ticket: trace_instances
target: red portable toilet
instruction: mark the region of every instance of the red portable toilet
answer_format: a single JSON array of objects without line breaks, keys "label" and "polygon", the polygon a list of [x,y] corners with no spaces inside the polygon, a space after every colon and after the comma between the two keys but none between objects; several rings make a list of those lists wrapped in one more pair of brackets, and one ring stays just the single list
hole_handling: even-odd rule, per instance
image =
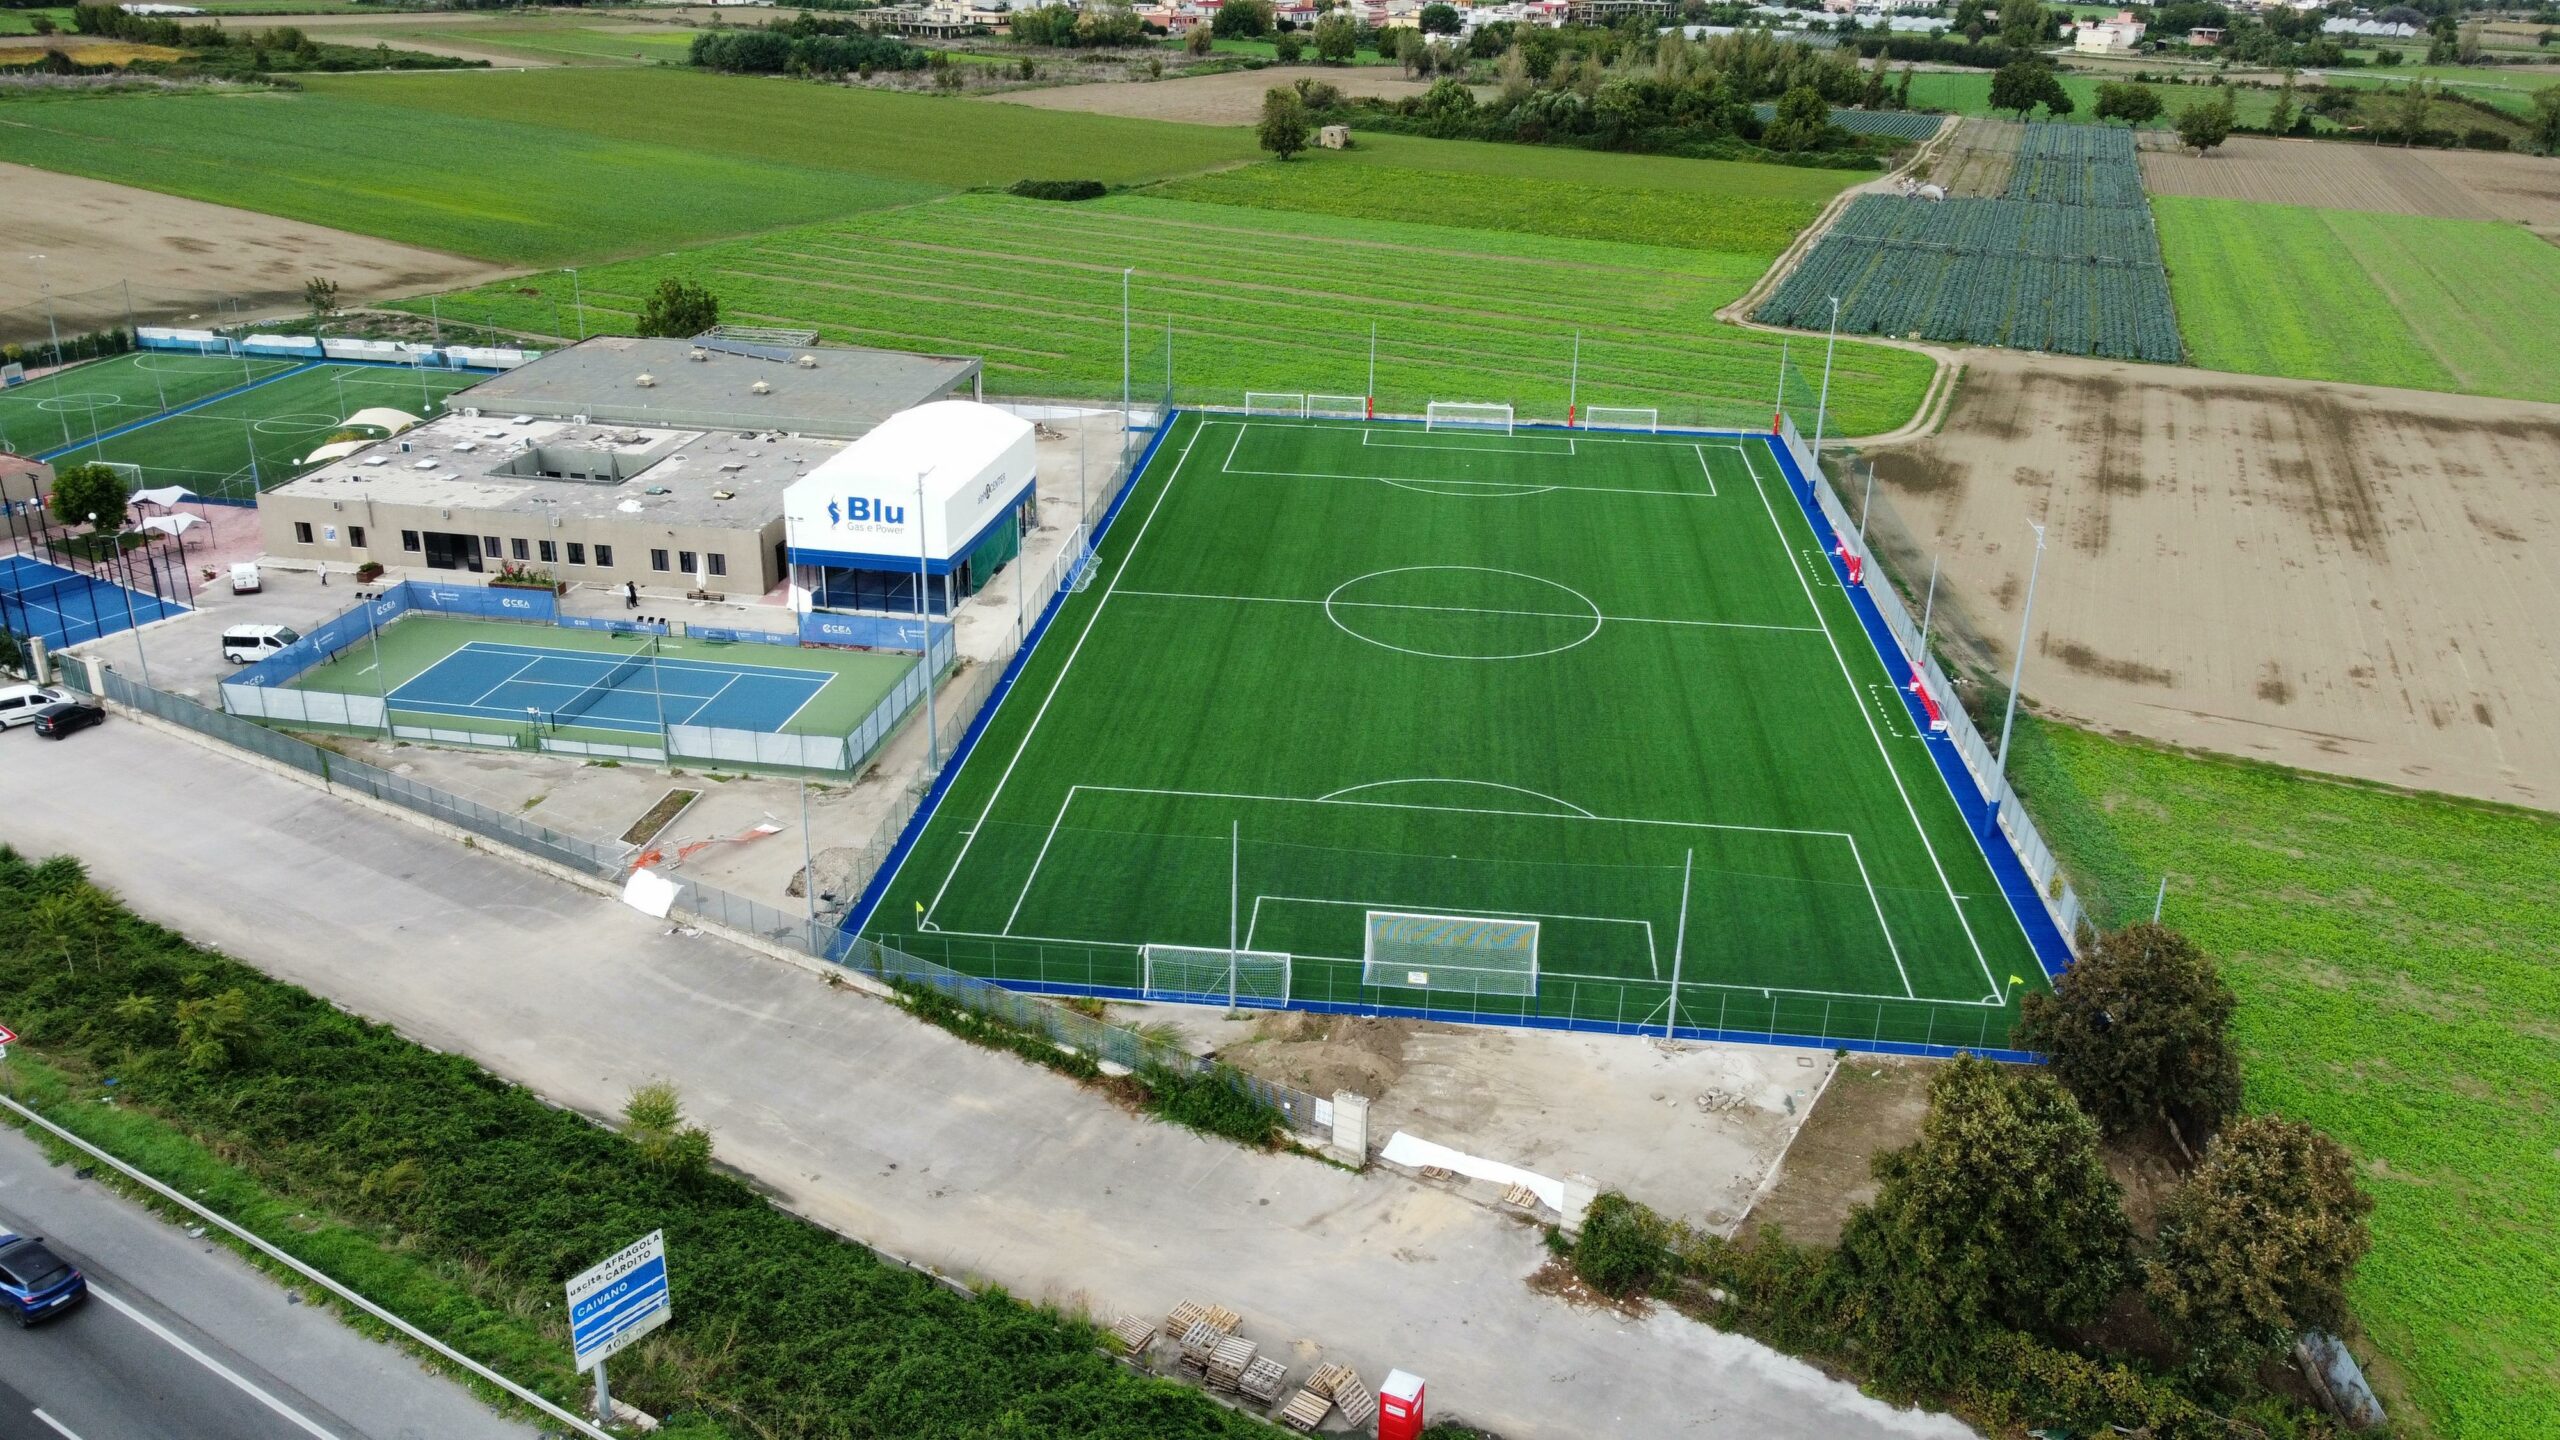
[{"label": "red portable toilet", "polygon": [[1378,1393],[1378,1440],[1420,1440],[1425,1427],[1425,1383],[1421,1378],[1400,1370],[1394,1370],[1386,1377]]}]

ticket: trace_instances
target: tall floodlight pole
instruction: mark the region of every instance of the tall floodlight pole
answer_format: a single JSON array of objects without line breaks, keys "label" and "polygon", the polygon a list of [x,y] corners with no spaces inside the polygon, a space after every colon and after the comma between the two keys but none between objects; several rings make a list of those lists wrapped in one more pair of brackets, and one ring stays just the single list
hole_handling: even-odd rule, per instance
[{"label": "tall floodlight pole", "polygon": [[574,267],[564,267],[572,281],[573,289],[573,303],[579,341],[583,341],[586,337],[584,322],[582,293],[578,269]]},{"label": "tall floodlight pole", "polygon": [[2005,777],[2006,755],[2010,742],[2034,600],[2042,553],[2045,547],[2045,526],[2031,523],[2036,535],[2036,550],[2031,563],[2030,581],[2027,590],[2008,697],[1995,769]]},{"label": "tall floodlight pole", "polygon": [[930,472],[930,468],[918,472],[916,525],[919,539],[919,569],[917,599],[917,612],[924,645],[923,668],[926,677],[924,687],[928,724],[929,763],[928,776],[938,772],[940,765],[935,693],[938,676],[934,662],[934,640],[927,603],[929,556],[925,525],[925,481]]},{"label": "tall floodlight pole", "polygon": [[1867,481],[1857,531],[1860,550],[1864,551],[1866,547],[1865,532],[1868,527],[1868,522],[1876,480],[1876,467],[1871,460],[1868,465]]},{"label": "tall floodlight pole", "polygon": [[1925,652],[1934,602],[1934,592],[1939,570],[1939,556],[1933,552],[1932,567],[1924,600],[1924,611],[1920,627],[1920,632]]},{"label": "tall floodlight pole", "polygon": [[[118,582],[118,587],[123,594],[128,618],[128,627],[135,635],[138,665],[142,683],[147,687],[151,683],[139,622],[132,605],[133,592],[130,585]],[[99,516],[93,512],[87,517],[91,526],[93,540],[98,532]],[[111,548],[120,549],[121,527],[111,542]],[[115,580],[114,572],[111,567],[107,572],[111,583]]]},{"label": "tall floodlight pole", "polygon": [[1131,331],[1130,290],[1134,267],[1124,267],[1123,278],[1123,427],[1124,443],[1132,411],[1131,400]]},{"label": "tall floodlight pole", "polygon": [[1231,819],[1231,858],[1228,1010],[1232,1013],[1237,1007],[1237,973],[1239,965],[1238,944],[1238,931],[1240,900],[1240,822]]},{"label": "tall floodlight pole", "polygon": [[807,920],[811,935],[815,936],[817,922],[813,843],[811,837],[807,782],[803,774],[799,780],[799,794],[803,836],[804,860],[803,883]]},{"label": "tall floodlight pole", "polygon": [[440,310],[438,304],[438,297],[430,295],[431,339],[433,343],[441,344]]},{"label": "tall floodlight pole", "polygon": [[1791,337],[1782,336],[1781,360],[1777,377],[1775,408],[1777,412],[1782,414],[1785,409],[1786,375],[1790,362]]},{"label": "tall floodlight pole", "polygon": [[1677,997],[1680,984],[1685,947],[1686,920],[1689,908],[1691,883],[1694,861],[1694,847],[1688,851],[1684,860],[1683,885],[1678,925],[1675,935],[1674,965],[1666,1017],[1665,1038],[1672,1039],[1677,1017]]},{"label": "tall floodlight pole", "polygon": [[1578,382],[1580,335],[1578,328],[1573,334],[1571,363],[1569,373],[1568,412],[1568,426],[1572,424],[1578,410]]},{"label": "tall floodlight pole", "polygon": [[1366,396],[1370,409],[1374,411],[1377,391],[1376,382],[1377,325],[1374,319],[1370,327],[1368,364],[1368,375]]},{"label": "tall floodlight pole", "polygon": [[49,280],[43,268],[46,255],[35,254],[27,257],[35,264],[41,291],[43,295],[51,340],[53,365],[58,368],[63,362],[58,326],[50,295]]},{"label": "tall floodlight pole", "polygon": [[1819,454],[1827,420],[1827,400],[1832,374],[1833,354],[1836,344],[1839,308],[1839,298],[1829,296],[1830,312],[1830,329],[1826,346],[1824,370],[1817,410],[1817,420],[1813,449],[1817,470],[1819,470]]}]

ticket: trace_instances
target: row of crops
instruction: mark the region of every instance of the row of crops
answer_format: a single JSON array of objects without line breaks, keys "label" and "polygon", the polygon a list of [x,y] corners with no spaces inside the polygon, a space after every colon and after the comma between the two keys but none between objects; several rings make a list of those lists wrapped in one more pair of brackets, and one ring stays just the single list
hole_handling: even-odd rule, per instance
[{"label": "row of crops", "polygon": [[2007,198],[1933,201],[1889,195],[1861,196],[1755,314],[1763,323],[1817,329],[1830,325],[1835,300],[1841,331],[2173,363],[2186,358],[2130,133],[2106,127],[2039,124],[2026,127]]},{"label": "row of crops", "polygon": [[[1829,123],[1855,134],[1875,135],[1914,142],[1928,139],[1945,119],[1940,114],[1905,111],[1875,111],[1834,108],[1829,111]],[[1772,102],[1754,105],[1755,116],[1764,123],[1774,119],[1777,107]]]}]

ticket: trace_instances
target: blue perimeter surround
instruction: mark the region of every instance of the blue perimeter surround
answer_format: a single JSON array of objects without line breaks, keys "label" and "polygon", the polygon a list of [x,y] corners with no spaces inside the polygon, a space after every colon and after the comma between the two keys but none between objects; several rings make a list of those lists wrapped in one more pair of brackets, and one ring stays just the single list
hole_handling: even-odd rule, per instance
[{"label": "blue perimeter surround", "polygon": [[[2049,979],[2062,973],[2073,957],[2024,868],[2006,844],[1989,842],[1997,834],[1996,807],[1982,797],[1951,741],[1929,729],[1927,716],[1906,686],[1896,684],[1897,692]],[[1070,591],[1063,589],[1051,599],[887,856],[841,924],[829,958],[840,960],[873,914],[891,881],[921,835]],[[1807,520],[1889,675],[1908,667],[1881,616],[1860,589],[1847,585],[1836,537],[1818,510],[1810,483],[1777,437],[1769,432],[1669,430],[1662,432],[1764,442]],[[1679,1027],[1675,1038],[1712,1042],[1775,1044],[1913,1057],[1951,1058],[1962,1052],[2011,1063],[2043,1063],[2037,1052],[1988,1047],[1885,1042],[1856,1038]],[[1287,1008],[1305,1011],[1452,1021],[1472,1024],[1647,1036],[1660,1033],[1655,1027],[1560,1017],[1479,1015],[1410,1007],[1293,1000]],[[1151,440],[1093,533],[1095,550],[1184,411],[1174,410]],[[1001,987],[1022,992],[1140,1001],[1151,998],[1134,989],[1003,980]],[[1516,429],[1568,430],[1573,427],[1521,424]],[[1376,418],[1368,424],[1417,424],[1425,422]],[[1201,996],[1201,1003],[1225,1004],[1225,996]]]}]

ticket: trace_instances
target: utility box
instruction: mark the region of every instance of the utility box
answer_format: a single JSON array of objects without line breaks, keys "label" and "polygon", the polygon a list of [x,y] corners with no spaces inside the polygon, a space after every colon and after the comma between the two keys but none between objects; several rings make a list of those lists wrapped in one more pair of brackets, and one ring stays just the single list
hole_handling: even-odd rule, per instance
[{"label": "utility box", "polygon": [[1378,1440],[1420,1440],[1425,1428],[1425,1383],[1421,1378],[1401,1370],[1394,1370],[1383,1382],[1378,1393]]}]

